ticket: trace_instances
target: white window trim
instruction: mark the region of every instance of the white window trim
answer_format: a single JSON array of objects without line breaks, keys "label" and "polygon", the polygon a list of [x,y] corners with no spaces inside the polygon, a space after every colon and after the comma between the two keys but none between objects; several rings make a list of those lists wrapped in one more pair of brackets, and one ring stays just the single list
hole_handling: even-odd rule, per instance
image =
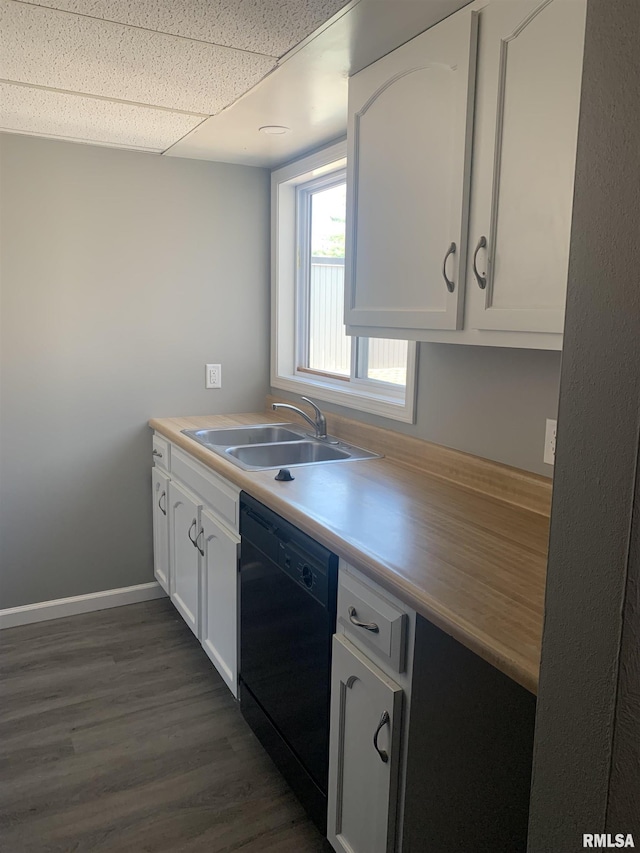
[{"label": "white window trim", "polygon": [[381,384],[374,389],[370,382],[354,380],[348,383],[296,372],[296,325],[297,321],[296,288],[296,191],[297,185],[346,166],[347,144],[344,140],[271,172],[271,235],[272,239],[271,300],[271,387],[301,395],[306,394],[322,401],[408,423],[415,423],[417,375],[417,344],[413,341],[408,344],[406,393],[403,401],[393,392],[394,388]]}]

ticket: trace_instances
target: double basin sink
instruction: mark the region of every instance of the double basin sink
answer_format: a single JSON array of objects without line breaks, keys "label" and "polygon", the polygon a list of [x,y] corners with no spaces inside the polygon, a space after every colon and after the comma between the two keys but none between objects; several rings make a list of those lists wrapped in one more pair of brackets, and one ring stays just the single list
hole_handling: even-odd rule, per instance
[{"label": "double basin sink", "polygon": [[192,430],[182,430],[183,433],[244,470],[257,470],[328,462],[353,461],[379,457],[379,455],[329,437],[322,439],[314,438],[302,428],[288,424],[261,424],[249,426]]}]

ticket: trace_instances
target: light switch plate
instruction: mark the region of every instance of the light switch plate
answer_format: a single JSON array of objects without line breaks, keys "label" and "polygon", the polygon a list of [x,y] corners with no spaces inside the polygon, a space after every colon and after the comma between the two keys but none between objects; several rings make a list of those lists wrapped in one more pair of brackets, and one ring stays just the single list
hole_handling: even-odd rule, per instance
[{"label": "light switch plate", "polygon": [[217,389],[221,388],[221,364],[206,364],[205,385],[207,389]]},{"label": "light switch plate", "polygon": [[544,462],[553,466],[555,462],[556,438],[557,420],[551,419],[546,419],[546,426],[544,450]]}]

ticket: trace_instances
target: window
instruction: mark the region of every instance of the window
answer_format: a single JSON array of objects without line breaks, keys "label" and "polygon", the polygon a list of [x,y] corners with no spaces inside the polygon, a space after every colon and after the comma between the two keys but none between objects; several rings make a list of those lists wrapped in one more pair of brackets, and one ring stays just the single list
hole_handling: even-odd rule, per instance
[{"label": "window", "polygon": [[405,341],[347,337],[343,321],[345,263],[346,180],[345,143],[340,143],[272,173],[273,255],[272,386],[400,420],[412,421],[414,416],[415,357],[416,345]]}]

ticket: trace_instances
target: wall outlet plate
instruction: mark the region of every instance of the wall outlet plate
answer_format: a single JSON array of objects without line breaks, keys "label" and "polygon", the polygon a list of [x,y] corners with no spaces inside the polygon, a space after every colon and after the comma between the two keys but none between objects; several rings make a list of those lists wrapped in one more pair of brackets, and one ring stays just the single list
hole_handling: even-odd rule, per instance
[{"label": "wall outlet plate", "polygon": [[206,371],[205,376],[205,387],[208,389],[218,389],[222,387],[221,382],[221,364],[205,364]]},{"label": "wall outlet plate", "polygon": [[551,465],[555,465],[556,436],[557,424],[557,420],[551,419],[547,419],[546,422],[545,440],[544,447],[544,462]]}]

